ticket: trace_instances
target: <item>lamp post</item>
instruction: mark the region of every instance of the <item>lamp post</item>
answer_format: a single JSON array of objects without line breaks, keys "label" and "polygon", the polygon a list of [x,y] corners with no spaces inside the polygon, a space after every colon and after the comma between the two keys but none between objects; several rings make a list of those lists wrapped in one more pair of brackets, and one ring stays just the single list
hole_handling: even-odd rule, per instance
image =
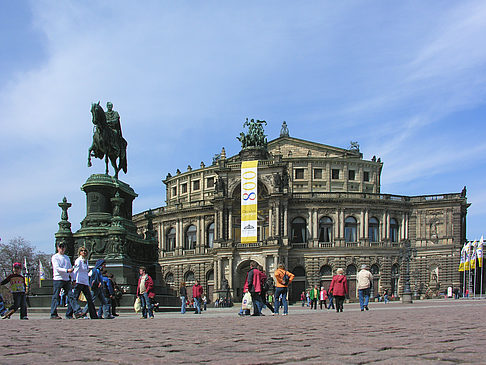
[{"label": "lamp post", "polygon": [[400,250],[400,256],[401,260],[405,262],[405,272],[404,277],[405,281],[402,296],[402,303],[412,303],[412,294],[410,286],[410,262],[413,255],[414,257],[416,250],[411,248],[411,244],[410,240],[405,240],[403,246]]}]

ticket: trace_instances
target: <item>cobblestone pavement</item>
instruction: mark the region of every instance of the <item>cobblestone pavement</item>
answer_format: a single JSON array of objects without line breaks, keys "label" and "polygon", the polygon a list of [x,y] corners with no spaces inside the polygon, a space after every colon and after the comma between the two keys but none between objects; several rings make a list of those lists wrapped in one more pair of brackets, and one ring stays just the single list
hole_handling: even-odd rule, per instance
[{"label": "cobblestone pavement", "polygon": [[257,317],[238,317],[238,308],[210,309],[201,315],[172,313],[157,313],[155,320],[141,320],[137,314],[123,314],[115,320],[50,320],[46,314],[36,313],[29,314],[30,321],[19,321],[17,312],[10,320],[0,320],[2,336],[0,343],[0,364],[63,363],[103,363],[113,364],[156,363],[265,364],[322,364],[326,363],[349,364],[466,364],[485,364],[486,358],[483,353],[486,343],[486,332],[484,323],[486,301],[438,300],[434,301],[418,301],[410,305],[374,303],[370,305],[370,311],[361,312],[356,304],[346,304],[343,312],[313,310],[296,306],[291,307],[289,316],[271,316]]}]

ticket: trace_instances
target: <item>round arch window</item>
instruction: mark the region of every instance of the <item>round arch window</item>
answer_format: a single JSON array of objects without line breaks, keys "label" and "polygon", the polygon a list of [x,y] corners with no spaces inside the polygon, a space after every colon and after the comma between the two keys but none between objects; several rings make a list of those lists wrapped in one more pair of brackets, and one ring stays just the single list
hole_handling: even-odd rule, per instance
[{"label": "round arch window", "polygon": [[348,242],[357,242],[357,221],[354,217],[350,216],[345,219],[345,241]]},{"label": "round arch window", "polygon": [[291,242],[294,243],[303,243],[307,241],[307,232],[306,221],[305,219],[301,217],[296,217],[298,218],[293,219],[291,225]]}]

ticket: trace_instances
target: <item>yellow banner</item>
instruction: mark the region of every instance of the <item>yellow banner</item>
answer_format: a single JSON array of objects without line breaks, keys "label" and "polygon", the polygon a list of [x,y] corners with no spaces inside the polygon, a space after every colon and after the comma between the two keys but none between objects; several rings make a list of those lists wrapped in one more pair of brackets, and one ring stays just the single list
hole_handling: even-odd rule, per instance
[{"label": "yellow banner", "polygon": [[258,194],[257,185],[258,183],[257,172],[258,161],[243,161],[241,167],[241,243],[257,243],[257,216]]}]

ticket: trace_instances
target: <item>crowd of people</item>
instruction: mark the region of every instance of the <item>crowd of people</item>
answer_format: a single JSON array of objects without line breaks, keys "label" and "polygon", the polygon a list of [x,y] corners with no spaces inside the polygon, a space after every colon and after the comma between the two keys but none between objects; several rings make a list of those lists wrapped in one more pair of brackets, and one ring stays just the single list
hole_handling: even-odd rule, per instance
[{"label": "crowd of people", "polygon": [[[63,304],[60,298],[64,295],[67,308],[65,315],[67,319],[82,318],[101,319],[112,319],[117,316],[116,309],[122,294],[115,282],[112,274],[107,272],[105,260],[99,259],[90,271],[88,260],[88,250],[84,247],[78,248],[78,255],[73,266],[69,257],[65,255],[66,247],[61,242],[57,247],[57,252],[51,259],[53,271],[53,291],[50,314],[50,319],[61,319],[57,311],[58,306]],[[288,315],[288,288],[295,276],[281,263],[273,274],[275,280],[256,261],[251,261],[244,285],[242,307],[238,314],[242,316],[263,316],[262,310],[267,307],[273,315],[279,315],[282,307],[284,316]],[[306,305],[317,311],[318,303],[320,309],[333,309],[342,313],[344,300],[348,294],[348,284],[343,268],[338,268],[327,290],[317,285],[301,293],[302,306]],[[7,310],[0,295],[0,315],[6,320],[20,308],[20,319],[28,319],[27,312],[25,279],[21,273],[22,265],[18,262],[13,264],[12,273],[1,282],[2,285],[9,284],[13,299],[12,304]],[[143,319],[154,319],[155,297],[154,284],[145,267],[140,267],[136,296]],[[186,283],[182,282],[179,289],[181,304],[181,314],[186,313],[188,305],[195,308],[194,314],[201,314],[207,307],[208,301],[203,289],[197,279],[192,288],[192,298],[189,299]],[[357,288],[361,311],[369,310],[369,300],[373,281],[373,277],[367,265],[363,265],[357,275]],[[232,306],[231,298],[225,297],[215,300],[214,307]],[[388,303],[388,293],[386,289],[381,299]],[[87,302],[83,307],[79,304],[79,300]],[[97,311],[95,301],[101,303]]]}]

